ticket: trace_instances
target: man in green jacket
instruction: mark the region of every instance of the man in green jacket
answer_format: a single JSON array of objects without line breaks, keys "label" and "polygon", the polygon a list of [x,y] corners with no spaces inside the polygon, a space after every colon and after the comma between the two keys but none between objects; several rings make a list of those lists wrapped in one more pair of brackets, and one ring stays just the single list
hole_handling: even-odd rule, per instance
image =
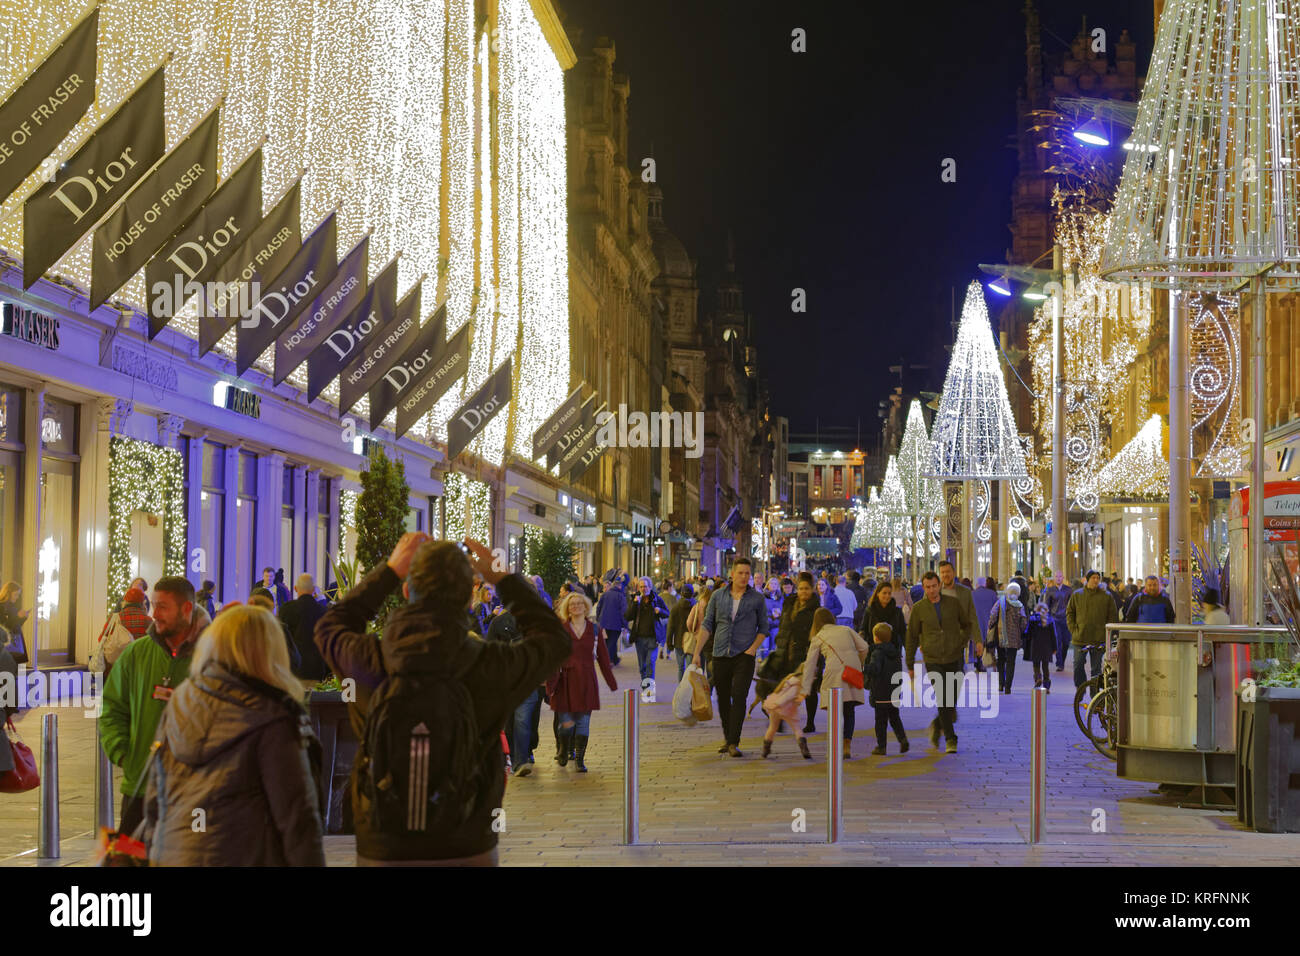
[{"label": "man in green jacket", "polygon": [[957,599],[962,605],[962,609],[969,623],[967,647],[963,649],[963,659],[966,651],[970,651],[975,669],[981,673],[984,669],[981,658],[982,652],[974,653],[975,644],[982,644],[983,636],[980,632],[979,619],[975,606],[971,589],[956,580],[955,567],[951,562],[945,560],[940,562],[938,569],[942,595]]},{"label": "man in green jacket", "polygon": [[[942,594],[939,575],[929,570],[921,578],[925,596],[913,606],[907,629],[906,658],[909,677],[913,676],[916,651],[919,645],[929,678],[935,690],[938,718],[930,726],[932,745],[937,748],[940,732],[946,739],[946,753],[957,753],[957,739],[954,728],[958,688],[964,679],[963,655],[973,622],[962,602],[957,598]],[[981,641],[976,646],[978,655],[984,653]]]},{"label": "man in green jacket", "polygon": [[1101,577],[1100,572],[1093,570],[1087,573],[1085,587],[1072,593],[1067,604],[1066,615],[1067,624],[1071,637],[1074,661],[1074,683],[1076,688],[1085,683],[1084,654],[1085,648],[1092,648],[1088,653],[1091,676],[1095,677],[1101,674],[1106,625],[1119,621],[1118,610],[1110,594],[1100,588]]},{"label": "man in green jacket", "polygon": [[144,790],[149,756],[157,725],[174,689],[188,677],[190,661],[197,639],[210,620],[205,610],[196,604],[194,587],[184,577],[164,577],[155,584],[151,608],[153,621],[145,635],[127,645],[112,668],[103,695],[103,707],[99,722],[101,744],[110,761],[122,769],[122,803],[120,832],[133,833],[143,819]]}]

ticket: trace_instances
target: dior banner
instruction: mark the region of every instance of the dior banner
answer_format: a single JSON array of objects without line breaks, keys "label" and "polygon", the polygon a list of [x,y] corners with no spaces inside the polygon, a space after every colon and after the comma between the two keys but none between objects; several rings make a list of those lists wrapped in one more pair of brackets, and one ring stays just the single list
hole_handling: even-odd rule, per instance
[{"label": "dior banner", "polygon": [[599,407],[593,410],[592,421],[581,437],[571,444],[558,463],[561,476],[566,476],[570,482],[576,481],[603,452],[604,448],[597,440],[601,428],[594,421],[607,406],[603,402]]},{"label": "dior banner", "polygon": [[308,308],[302,310],[295,321],[283,323],[275,341],[274,382],[278,385],[311,354],[322,339],[357,307],[365,296],[367,283],[369,234],[366,234],[340,262],[332,278],[324,286]]},{"label": "dior banner", "polygon": [[414,354],[413,348],[385,378],[403,370],[410,375],[409,384],[398,397],[395,434],[399,437],[403,436],[467,370],[470,341],[470,323],[465,323],[446,344],[435,352],[424,351]]},{"label": "dior banner", "polygon": [[389,413],[395,409],[399,398],[416,375],[407,364],[407,358],[421,356],[427,358],[443,349],[445,342],[445,311],[441,308],[427,323],[410,336],[405,347],[401,351],[389,350],[389,356],[369,394],[369,423],[372,430],[378,428]]},{"label": "dior banner", "polygon": [[241,375],[251,366],[285,329],[293,326],[300,315],[330,281],[338,267],[336,256],[337,227],[336,214],[331,212],[303,243],[288,265],[271,283],[269,288],[263,288],[261,297],[246,317],[240,319],[237,335],[236,364],[237,374]]},{"label": "dior banner", "polygon": [[259,146],[217,189],[183,228],[146,265],[146,289],[149,307],[149,339],[154,338],[190,297],[203,291],[203,287],[242,245],[261,218],[263,153]]},{"label": "dior banner", "polygon": [[454,458],[471,443],[511,398],[512,390],[512,359],[508,358],[471,397],[457,410],[448,423],[448,459]]},{"label": "dior banner", "polygon": [[382,336],[384,330],[388,328],[395,312],[398,259],[394,258],[378,275],[356,308],[332,329],[308,357],[308,402],[314,400],[329,383],[339,376],[348,358],[359,349],[364,349]]},{"label": "dior banner", "polygon": [[146,177],[142,179],[94,232],[92,255],[92,276],[89,309],[93,311],[119,289],[174,235],[185,225],[216,186],[217,136],[220,110],[219,106],[209,112]]},{"label": "dior banner", "polygon": [[[325,345],[335,347],[353,361],[340,372],[340,412],[348,412],[368,392],[389,368],[394,357],[400,356],[420,331],[419,320],[422,281],[416,284],[396,306],[394,318],[388,323],[366,336],[365,346],[350,338],[345,342],[334,333]],[[429,324],[439,326],[435,339],[441,342],[445,337],[445,304],[436,311]]]},{"label": "dior banner", "polygon": [[98,9],[94,8],[61,42],[0,107],[0,201],[7,199],[22,182],[45,161],[78,122],[95,100],[96,90]]},{"label": "dior banner", "polygon": [[165,146],[164,119],[164,67],[160,66],[133,92],[60,169],[56,177],[36,190],[23,205],[23,250],[24,288],[30,287],[78,241],[129,191],[162,156]]},{"label": "dior banner", "polygon": [[583,403],[582,396],[582,385],[579,385],[561,405],[532,436],[532,452],[534,461],[550,453],[561,434],[578,419]]},{"label": "dior banner", "polygon": [[220,341],[238,321],[246,316],[260,295],[256,292],[263,277],[275,277],[285,270],[301,248],[300,181],[295,181],[268,214],[254,227],[247,240],[229,256],[225,264],[219,267],[211,284],[213,294],[208,296],[207,285],[199,319],[199,356],[204,355]]},{"label": "dior banner", "polygon": [[[586,437],[589,431],[595,431],[596,397],[595,393],[582,403],[576,416],[556,437],[551,447],[546,454],[547,461],[546,466],[548,471],[560,464],[574,445]],[[561,475],[565,474],[565,466],[561,465]]]}]

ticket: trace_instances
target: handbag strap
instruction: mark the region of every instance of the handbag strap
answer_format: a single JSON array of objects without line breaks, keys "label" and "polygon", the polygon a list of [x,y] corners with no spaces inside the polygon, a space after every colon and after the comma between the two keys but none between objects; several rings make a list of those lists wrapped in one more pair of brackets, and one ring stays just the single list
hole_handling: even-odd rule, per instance
[{"label": "handbag strap", "polygon": [[[819,644],[831,652],[841,664],[842,668],[848,669],[848,666],[843,659],[833,647],[826,641],[822,637],[815,638]],[[852,668],[856,670],[860,668]]]}]

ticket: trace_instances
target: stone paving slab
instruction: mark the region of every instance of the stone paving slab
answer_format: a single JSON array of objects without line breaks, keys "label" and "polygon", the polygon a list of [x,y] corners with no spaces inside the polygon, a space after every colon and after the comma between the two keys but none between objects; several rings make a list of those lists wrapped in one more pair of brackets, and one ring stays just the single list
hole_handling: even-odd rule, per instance
[{"label": "stone paving slab", "polygon": [[[1257,834],[1237,825],[1235,813],[1178,807],[1152,783],[1118,780],[1113,766],[1081,736],[1072,718],[1069,674],[1056,675],[1057,693],[1048,697],[1048,800],[1045,843],[1027,844],[1029,785],[1028,749],[1030,680],[1000,698],[998,717],[984,720],[965,710],[958,721],[960,752],[950,756],[931,749],[926,732],[933,710],[905,710],[903,720],[913,747],[901,756],[891,734],[888,755],[875,758],[871,708],[859,707],[851,760],[845,764],[842,843],[827,846],[826,712],[817,714],[818,734],[810,737],[811,762],[800,758],[792,734],[778,735],[770,760],[758,757],[766,720],[757,709],[745,720],[740,760],[716,754],[722,738],[717,719],[689,728],[671,717],[674,666],[664,668],[657,704],[641,704],[640,846],[622,846],[622,695],[602,689],[602,709],[593,715],[587,775],[554,763],[550,709],[542,714],[542,741],[534,774],[511,780],[504,803],[506,826],[499,848],[503,864],[533,866],[622,865],[1079,865],[1083,866],[1294,865],[1300,858],[1300,834]],[[63,825],[63,858],[45,866],[92,863],[92,722],[63,708],[60,719]],[[36,795],[0,795],[0,865],[35,865]],[[355,849],[353,838],[326,837],[329,865],[352,865]],[[35,751],[39,747],[39,710],[19,718],[20,731]],[[622,687],[638,684],[633,655],[626,655],[615,672]],[[1095,810],[1105,811],[1105,831],[1094,833]],[[798,810],[803,832],[791,829]]]}]

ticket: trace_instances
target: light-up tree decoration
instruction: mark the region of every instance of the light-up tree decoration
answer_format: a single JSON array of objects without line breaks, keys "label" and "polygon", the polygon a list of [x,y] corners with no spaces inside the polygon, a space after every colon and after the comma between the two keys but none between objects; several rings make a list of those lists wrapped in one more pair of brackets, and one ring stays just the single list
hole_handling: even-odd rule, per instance
[{"label": "light-up tree decoration", "polygon": [[980,284],[972,281],[968,289],[961,320],[935,422],[929,476],[981,480],[1022,478],[1026,476],[1025,465]]},{"label": "light-up tree decoration", "polygon": [[930,535],[930,517],[936,508],[936,482],[924,476],[930,457],[930,440],[920,402],[914,399],[910,405],[897,457],[898,470],[903,490],[904,508],[912,523],[911,535],[915,567],[919,569],[921,560],[929,551],[924,545]]},{"label": "light-up tree decoration", "polygon": [[1161,417],[1154,414],[1142,428],[1098,474],[1098,490],[1102,496],[1114,498],[1136,498],[1167,499],[1170,493],[1169,480],[1169,464],[1166,452],[1167,440]]}]

